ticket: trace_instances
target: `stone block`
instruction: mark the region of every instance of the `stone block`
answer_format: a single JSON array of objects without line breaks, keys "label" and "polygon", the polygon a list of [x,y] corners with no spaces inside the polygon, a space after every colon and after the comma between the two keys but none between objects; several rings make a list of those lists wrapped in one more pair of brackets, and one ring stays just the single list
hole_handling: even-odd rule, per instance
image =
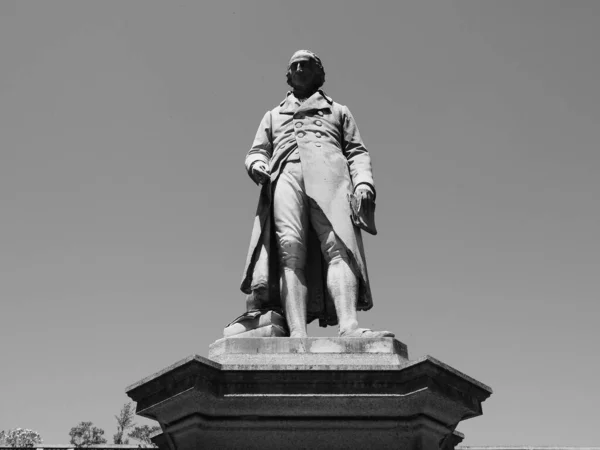
[{"label": "stone block", "polygon": [[379,368],[383,370],[393,370],[399,368],[408,362],[408,353],[406,345],[392,338],[339,338],[319,337],[274,339],[245,337],[246,333],[228,338],[222,338],[209,346],[209,359],[221,364],[223,369],[232,370],[253,370],[258,368],[280,370],[297,370],[302,368],[312,370],[348,370],[370,368]]},{"label": "stone block", "polygon": [[268,311],[268,312],[246,319],[242,319],[228,326],[224,330],[224,337],[229,337],[252,330],[271,325],[275,325],[284,330],[287,328],[285,318],[281,315],[274,311]]}]

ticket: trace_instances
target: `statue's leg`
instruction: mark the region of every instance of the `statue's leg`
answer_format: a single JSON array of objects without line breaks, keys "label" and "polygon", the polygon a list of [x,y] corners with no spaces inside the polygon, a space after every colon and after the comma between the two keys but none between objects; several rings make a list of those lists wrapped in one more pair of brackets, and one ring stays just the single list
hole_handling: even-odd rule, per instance
[{"label": "statue's leg", "polygon": [[306,337],[307,303],[307,286],[304,268],[306,260],[306,240],[308,223],[307,202],[303,187],[302,176],[300,162],[290,162],[285,165],[278,179],[273,198],[273,208],[275,231],[277,239],[280,262],[280,285],[282,305],[290,332],[290,337]]},{"label": "statue's leg", "polygon": [[336,312],[338,316],[339,330],[340,335],[349,333],[358,328],[357,312],[358,286],[357,278],[350,268],[347,258],[338,257],[334,257],[329,263],[327,271],[327,287],[330,294],[334,301]]},{"label": "statue's leg", "polygon": [[348,251],[335,233],[331,224],[323,212],[313,204],[310,210],[310,220],[320,240],[321,250],[327,265],[327,289],[334,302],[338,320],[340,337],[378,338],[385,337],[392,337],[395,335],[387,331],[376,331],[358,327],[357,310],[359,280],[349,263]]},{"label": "statue's leg", "polygon": [[307,315],[306,308],[307,289],[305,275],[303,270],[293,269],[287,267],[283,267],[280,282],[282,305],[290,332],[290,337],[307,337],[306,320]]},{"label": "statue's leg", "polygon": [[327,276],[327,286],[330,294],[334,300],[336,310],[339,322],[339,337],[383,338],[381,337],[394,337],[394,334],[388,331],[375,331],[363,328],[358,328],[357,311],[358,287],[358,279],[352,271],[348,263],[348,258],[339,256],[335,256],[329,261]]},{"label": "statue's leg", "polygon": [[350,332],[358,328],[357,311],[358,289],[358,279],[350,267],[346,249],[335,233],[331,224],[323,212],[317,207],[312,207],[310,211],[310,220],[319,238],[322,253],[327,265],[327,287],[329,294],[333,300],[338,318],[340,334]]}]

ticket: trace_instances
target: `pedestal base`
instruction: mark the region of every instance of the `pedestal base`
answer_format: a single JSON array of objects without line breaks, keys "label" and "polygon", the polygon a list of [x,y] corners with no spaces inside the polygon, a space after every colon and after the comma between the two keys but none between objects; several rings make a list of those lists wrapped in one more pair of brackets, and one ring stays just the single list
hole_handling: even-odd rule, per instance
[{"label": "pedestal base", "polygon": [[156,374],[129,387],[126,392],[137,404],[137,413],[160,423],[163,432],[153,439],[161,449],[216,449],[347,448],[452,449],[461,438],[454,430],[459,421],[482,414],[481,403],[492,393],[490,388],[430,357],[408,361],[405,345],[391,338],[370,339],[351,338],[224,338],[210,346],[210,359],[191,356]]}]

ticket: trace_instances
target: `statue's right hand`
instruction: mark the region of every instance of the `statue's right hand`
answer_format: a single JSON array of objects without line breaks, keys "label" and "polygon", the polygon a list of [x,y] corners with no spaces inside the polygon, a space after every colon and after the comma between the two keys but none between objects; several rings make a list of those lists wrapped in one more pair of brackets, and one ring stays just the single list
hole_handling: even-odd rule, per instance
[{"label": "statue's right hand", "polygon": [[265,163],[261,162],[256,162],[252,167],[252,173],[254,180],[261,184],[265,184],[270,178],[270,173],[269,169]]}]

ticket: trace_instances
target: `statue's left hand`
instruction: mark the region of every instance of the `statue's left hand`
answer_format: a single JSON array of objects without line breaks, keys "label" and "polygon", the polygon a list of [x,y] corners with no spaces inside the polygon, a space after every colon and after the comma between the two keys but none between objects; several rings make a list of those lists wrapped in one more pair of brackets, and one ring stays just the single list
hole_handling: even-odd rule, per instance
[{"label": "statue's left hand", "polygon": [[360,199],[360,209],[364,211],[368,217],[373,213],[374,207],[374,197],[375,197],[373,189],[367,184],[361,184],[356,187],[354,193],[356,197]]}]

